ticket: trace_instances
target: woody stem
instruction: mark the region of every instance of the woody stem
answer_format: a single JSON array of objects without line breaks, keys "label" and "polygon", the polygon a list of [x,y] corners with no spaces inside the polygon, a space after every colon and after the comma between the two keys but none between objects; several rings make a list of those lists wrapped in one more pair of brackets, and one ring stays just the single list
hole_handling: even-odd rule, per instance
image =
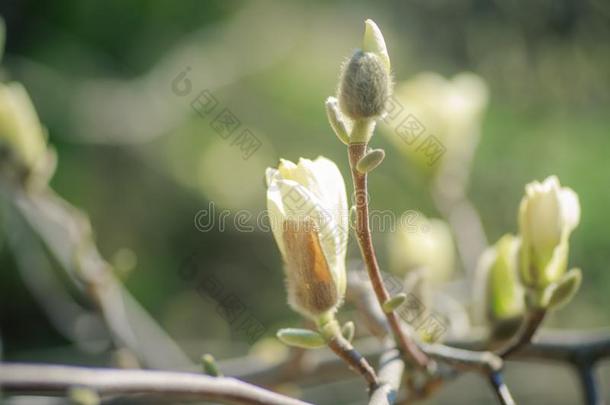
[{"label": "woody stem", "polygon": [[509,342],[506,347],[498,350],[498,354],[503,358],[506,358],[517,352],[530,343],[538,329],[544,320],[546,313],[546,309],[531,309],[525,314],[525,319],[520,329],[514,339]]},{"label": "woody stem", "polygon": [[377,376],[373,368],[363,356],[352,346],[350,342],[341,335],[338,335],[327,342],[329,348],[343,360],[353,369],[363,376],[367,383],[371,391],[377,388],[379,384]]},{"label": "woody stem", "polygon": [[367,382],[371,392],[377,388],[379,384],[377,376],[373,368],[368,362],[352,345],[341,333],[338,322],[334,318],[329,320],[322,320],[318,326],[327,343],[328,347],[340,358],[346,362],[352,369],[362,375]]},{"label": "woody stem", "polygon": [[[356,203],[356,233],[361,252],[379,305],[383,306],[390,296],[383,282],[372,239],[369,221],[369,214],[367,180],[367,174],[359,172],[356,168],[358,161],[366,154],[368,143],[351,143],[348,148],[349,160],[352,174]],[[420,368],[424,368],[429,364],[430,360],[426,354],[422,352],[415,342],[406,335],[395,312],[391,311],[386,316],[390,327],[401,351],[406,355]]]}]

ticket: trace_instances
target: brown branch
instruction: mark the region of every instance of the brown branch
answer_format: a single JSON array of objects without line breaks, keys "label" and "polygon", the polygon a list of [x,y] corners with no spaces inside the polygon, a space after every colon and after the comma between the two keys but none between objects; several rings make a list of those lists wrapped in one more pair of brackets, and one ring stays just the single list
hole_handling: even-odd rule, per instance
[{"label": "brown branch", "polygon": [[484,374],[488,374],[500,371],[503,366],[502,358],[490,352],[483,352],[460,349],[440,344],[429,344],[419,343],[422,350],[429,356],[462,371],[476,371]]},{"label": "brown branch", "polygon": [[503,348],[496,352],[503,358],[506,358],[520,350],[531,341],[534,335],[544,320],[547,311],[543,309],[530,309],[526,314],[522,325],[515,337]]},{"label": "brown branch", "polygon": [[108,369],[36,364],[0,363],[0,387],[7,392],[23,392],[41,394],[65,395],[71,387],[80,386],[87,387],[101,394],[142,395],[175,399],[186,399],[216,401],[233,404],[308,405],[305,402],[275,393],[233,378],[215,377],[191,373],[143,370]]},{"label": "brown branch", "polygon": [[[368,145],[364,143],[349,144],[348,151],[356,202],[357,221],[356,226],[356,233],[360,248],[378,303],[381,307],[390,297],[388,292],[383,282],[372,241],[369,219],[369,213],[367,181],[367,175],[358,171],[356,167],[357,163],[366,153]],[[389,325],[402,352],[420,368],[426,368],[429,363],[429,359],[405,333],[401,327],[397,314],[393,311],[386,314]]]},{"label": "brown branch", "polygon": [[604,404],[601,391],[599,388],[600,385],[593,365],[589,364],[582,364],[575,367],[581,386],[584,403],[591,405],[597,405]]},{"label": "brown branch", "polygon": [[[417,342],[421,350],[429,357],[443,364],[451,366],[454,370],[467,371],[476,371],[487,377],[502,404],[510,404],[514,403],[508,389],[505,384],[494,384],[501,380],[501,372],[503,365],[502,359],[493,353],[486,351],[478,351],[466,350],[439,344],[429,344]],[[370,305],[366,307],[360,306],[369,322],[375,325],[375,329],[383,329],[383,324],[387,322],[378,308]],[[418,389],[410,394],[411,399],[422,399],[427,397],[439,387],[443,378],[431,378],[422,389]],[[348,277],[348,285],[353,295],[361,298],[371,295],[370,289],[355,276]],[[456,375],[455,371],[443,377],[448,378]]]},{"label": "brown branch", "polygon": [[174,341],[131,295],[114,275],[110,264],[105,261],[96,247],[89,220],[83,212],[74,207],[47,187],[40,190],[27,191],[16,188],[7,189],[15,207],[36,234],[63,268],[70,279],[82,292],[90,297],[101,317],[104,321],[117,348],[127,348],[147,365],[156,368],[190,369],[193,364]]},{"label": "brown branch", "polygon": [[[252,355],[219,361],[219,365],[227,375],[231,375],[237,378],[261,385],[272,385],[297,380],[301,383],[311,385],[331,379],[339,379],[352,375],[350,371],[345,367],[345,363],[329,350],[322,349],[306,352],[300,366],[292,369],[289,375],[278,372],[284,369],[284,363],[269,365],[261,362],[257,357]],[[543,330],[533,343],[527,345],[510,357],[508,361],[549,361],[569,364],[573,357],[594,359],[596,361],[610,357],[610,328],[593,331],[583,331]],[[374,358],[383,354],[384,350],[377,337],[367,337],[356,341],[359,352],[367,358]],[[473,351],[484,350],[484,342],[477,339],[467,340],[448,340],[445,344],[450,347],[463,348]],[[381,369],[378,378],[384,382]]]},{"label": "brown branch", "polygon": [[579,363],[586,362],[595,363],[602,359],[610,357],[610,329],[605,328],[595,331],[544,330],[542,330],[535,340],[521,349],[512,356],[513,359],[524,360],[546,360]]},{"label": "brown branch", "polygon": [[498,371],[489,374],[489,380],[495,394],[500,404],[505,405],[514,405],[515,402],[508,388],[504,382],[503,379],[502,373]]},{"label": "brown branch", "polygon": [[338,335],[327,342],[328,347],[339,357],[358,373],[362,375],[367,382],[370,390],[376,389],[379,383],[376,373],[365,358],[357,351],[353,347],[350,342],[340,335]]},{"label": "brown branch", "polygon": [[371,394],[370,398],[369,405],[393,405],[396,401],[405,366],[400,353],[397,349],[392,348],[384,352],[381,356],[379,362],[379,379],[381,383]]}]

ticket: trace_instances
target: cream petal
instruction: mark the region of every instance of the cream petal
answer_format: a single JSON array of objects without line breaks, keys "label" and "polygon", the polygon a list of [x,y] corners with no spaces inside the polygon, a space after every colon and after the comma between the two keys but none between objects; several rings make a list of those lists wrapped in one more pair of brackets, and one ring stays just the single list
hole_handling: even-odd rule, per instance
[{"label": "cream petal", "polygon": [[270,187],[272,183],[273,179],[279,175],[279,171],[277,169],[269,167],[269,168],[266,169],[265,174],[265,178],[267,187]]},{"label": "cream petal", "polygon": [[564,188],[560,190],[559,196],[561,204],[561,211],[564,225],[569,232],[576,228],[580,221],[580,206],[578,196],[572,189],[568,188]]},{"label": "cream petal", "polygon": [[[269,218],[269,222],[276,242],[280,251],[283,256],[286,254],[283,241],[283,224],[286,214],[284,211],[282,197],[280,190],[277,184],[277,176],[271,176],[269,179],[269,186],[267,190],[267,209]],[[270,169],[266,171],[269,173]]]},{"label": "cream petal", "polygon": [[526,186],[526,195],[522,201],[519,216],[520,229],[523,240],[523,248],[521,254],[521,262],[522,272],[527,273],[526,269],[534,269],[535,274],[525,274],[524,280],[529,284],[536,284],[545,285],[554,281],[565,272],[568,247],[568,239],[571,232],[578,224],[580,219],[580,208],[578,197],[574,191],[568,188],[561,188],[559,180],[556,176],[550,176],[541,183],[533,182]]},{"label": "cream petal", "polygon": [[318,186],[319,196],[327,210],[331,213],[340,230],[340,237],[341,251],[345,252],[349,232],[348,228],[349,214],[345,184],[341,173],[335,163],[324,157],[320,156],[313,162],[304,158],[298,164],[303,166]]},{"label": "cream petal", "polygon": [[321,245],[328,263],[333,271],[337,268],[340,256],[340,240],[339,236],[341,233],[333,217],[315,195],[303,186],[292,180],[278,180],[277,184],[282,200],[282,208],[286,218],[298,220],[300,221],[306,218],[311,218],[319,228]]}]

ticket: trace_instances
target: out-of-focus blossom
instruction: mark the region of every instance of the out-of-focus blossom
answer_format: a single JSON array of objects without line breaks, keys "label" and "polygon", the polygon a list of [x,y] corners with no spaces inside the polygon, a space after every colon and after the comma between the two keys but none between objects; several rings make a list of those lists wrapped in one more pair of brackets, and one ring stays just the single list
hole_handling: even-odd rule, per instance
[{"label": "out-of-focus blossom", "polygon": [[422,270],[424,278],[434,284],[438,284],[446,281],[451,277],[455,263],[455,251],[454,244],[450,229],[446,223],[437,219],[428,219],[419,213],[415,215],[403,217],[410,220],[401,222],[397,230],[389,236],[388,245],[389,249],[390,267],[394,272],[401,275],[414,270]]},{"label": "out-of-focus blossom", "polygon": [[522,242],[520,252],[520,273],[524,284],[529,287],[541,289],[559,280],[566,273],[569,247],[569,238],[571,233],[579,223],[580,217],[580,207],[578,197],[572,189],[561,186],[557,177],[552,176],[541,182],[532,182],[526,186],[526,193],[521,202],[519,210],[519,226]]},{"label": "out-of-focus blossom", "polygon": [[519,239],[513,235],[507,234],[500,239],[495,245],[488,248],[480,258],[476,272],[478,285],[475,291],[480,296],[474,298],[481,304],[479,307],[487,322],[491,326],[492,332],[496,337],[512,335],[519,326],[520,321],[525,309],[525,291],[519,280],[518,267],[518,259]]},{"label": "out-of-focus blossom", "polygon": [[478,142],[479,133],[483,114],[488,103],[488,89],[484,81],[478,76],[472,73],[460,73],[449,80],[435,73],[425,72],[417,75],[411,79],[400,83],[396,87],[394,98],[391,102],[393,106],[385,120],[384,132],[416,164],[426,170],[432,170],[439,165],[431,165],[429,158],[421,146],[426,138],[433,136],[440,142],[444,151],[442,159],[458,157],[471,152]]},{"label": "out-of-focus blossom", "polygon": [[46,134],[39,120],[31,100],[23,86],[15,82],[5,84],[0,83],[0,145],[4,145],[18,165],[28,173],[36,170],[45,161],[47,149],[46,144]]}]

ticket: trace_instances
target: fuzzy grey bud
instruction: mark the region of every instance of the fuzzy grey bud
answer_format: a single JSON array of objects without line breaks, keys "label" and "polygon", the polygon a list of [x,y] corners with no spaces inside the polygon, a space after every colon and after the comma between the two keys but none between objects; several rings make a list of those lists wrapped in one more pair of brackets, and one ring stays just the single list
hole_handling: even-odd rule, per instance
[{"label": "fuzzy grey bud", "polygon": [[373,118],[381,115],[384,111],[387,99],[391,93],[391,80],[389,71],[386,64],[376,53],[364,52],[358,50],[344,66],[340,81],[338,96],[341,109],[345,115],[354,120]]}]

